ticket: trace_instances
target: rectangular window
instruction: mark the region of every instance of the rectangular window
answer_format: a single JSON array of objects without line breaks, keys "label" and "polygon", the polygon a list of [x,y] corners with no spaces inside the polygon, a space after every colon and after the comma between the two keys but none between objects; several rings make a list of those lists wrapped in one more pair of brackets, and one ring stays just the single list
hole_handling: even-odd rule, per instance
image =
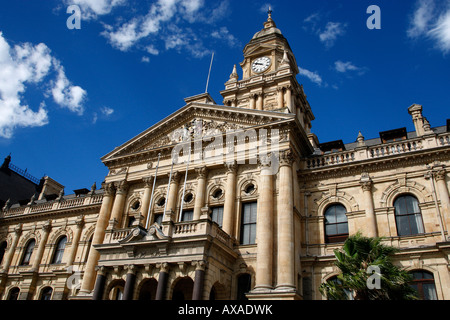
[{"label": "rectangular window", "polygon": [[221,227],[222,227],[223,219],[223,207],[214,207],[213,209],[212,207],[211,219],[215,222]]},{"label": "rectangular window", "polygon": [[163,218],[163,214],[155,214],[154,221],[156,223],[160,225],[162,224]]},{"label": "rectangular window", "polygon": [[181,221],[184,222],[193,221],[193,210],[186,210],[188,211],[183,211]]},{"label": "rectangular window", "polygon": [[241,230],[241,234],[240,243],[243,245],[255,244],[256,236],[257,209],[257,202],[253,202],[251,203],[244,203],[242,209]]}]

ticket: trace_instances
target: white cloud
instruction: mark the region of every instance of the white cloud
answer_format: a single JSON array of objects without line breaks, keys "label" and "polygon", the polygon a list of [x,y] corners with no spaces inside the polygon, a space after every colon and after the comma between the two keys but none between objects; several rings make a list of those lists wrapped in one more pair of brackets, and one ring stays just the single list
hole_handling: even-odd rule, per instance
[{"label": "white cloud", "polygon": [[[36,111],[25,102],[24,95],[29,85],[42,85],[46,86],[48,77],[55,68],[59,74],[57,83],[63,93],[59,98],[68,103],[61,106],[67,107],[73,111],[78,111],[80,104],[80,97],[85,95],[85,91],[79,87],[75,87],[68,85],[70,83],[64,73],[63,69],[58,60],[52,57],[50,49],[44,44],[33,45],[29,43],[18,45],[11,47],[3,36],[2,32],[0,32],[0,136],[6,138],[11,138],[16,128],[21,127],[35,127],[47,125],[49,121],[46,104],[43,100]],[[74,110],[75,105],[78,109]]]},{"label": "white cloud", "polygon": [[220,29],[212,32],[211,35],[213,38],[225,40],[228,44],[231,47],[235,47],[240,45],[239,41],[238,40],[235,36],[231,34],[227,28],[228,27],[221,27]]},{"label": "white cloud", "polygon": [[320,41],[324,43],[326,47],[330,48],[331,47],[333,46],[338,37],[344,35],[345,33],[346,24],[343,24],[339,22],[328,22],[325,28],[325,30],[320,32],[319,35]]},{"label": "white cloud", "polygon": [[111,116],[114,113],[114,109],[107,107],[102,107],[101,110],[102,114],[106,116],[107,117]]},{"label": "white cloud", "polygon": [[64,0],[65,6],[73,5],[77,5],[80,7],[82,14],[82,19],[86,20],[95,19],[101,15],[105,15],[110,13],[114,7],[124,5],[128,0]]},{"label": "white cloud", "polygon": [[321,84],[322,86],[323,81],[321,77],[317,72],[313,72],[299,67],[299,71],[300,75],[304,76],[314,83],[315,83],[320,86]]},{"label": "white cloud", "polygon": [[[117,26],[105,25],[105,30],[101,33],[109,42],[113,47],[123,51],[127,51],[133,48],[143,49],[153,55],[158,55],[161,49],[155,44],[162,42],[165,50],[184,50],[190,53],[195,57],[202,57],[209,54],[211,51],[204,48],[202,40],[206,37],[212,37],[211,32],[194,31],[190,28],[185,26],[186,23],[203,23],[210,24],[221,18],[225,14],[229,4],[229,0],[222,1],[214,7],[205,7],[205,0],[158,0],[151,5],[147,13],[148,14],[135,16],[130,20],[123,22]],[[235,45],[238,41],[226,28],[222,28],[213,35],[218,39],[225,41],[231,46]],[[150,40],[151,44],[147,44]]]},{"label": "white cloud", "polygon": [[344,62],[339,60],[335,62],[335,66],[334,67],[336,71],[342,73],[346,73],[350,71],[353,72],[355,72],[360,75],[364,74],[366,72],[366,68],[356,66],[351,62],[350,61]]},{"label": "white cloud", "polygon": [[150,62],[150,58],[146,56],[144,56],[141,58],[141,62],[148,63]]},{"label": "white cloud", "polygon": [[63,108],[67,108],[71,111],[76,113],[82,115],[84,111],[83,103],[86,97],[86,91],[80,87],[72,85],[65,75],[64,69],[58,61],[54,58],[54,65],[58,75],[56,81],[51,81],[52,87],[50,91],[55,102]]},{"label": "white cloud", "polygon": [[418,39],[423,38],[432,40],[435,44],[435,47],[440,50],[445,54],[450,52],[450,1],[447,1],[444,5],[436,3],[434,0],[418,0],[416,3],[414,12],[410,19],[410,23],[407,32],[408,37],[412,39]]}]

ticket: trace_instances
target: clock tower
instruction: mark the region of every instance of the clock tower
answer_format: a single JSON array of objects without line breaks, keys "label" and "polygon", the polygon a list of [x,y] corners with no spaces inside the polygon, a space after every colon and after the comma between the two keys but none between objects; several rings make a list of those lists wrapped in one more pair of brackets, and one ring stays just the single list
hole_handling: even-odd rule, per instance
[{"label": "clock tower", "polygon": [[229,79],[225,84],[225,90],[221,91],[224,105],[235,107],[296,114],[299,122],[308,135],[311,129],[311,121],[315,119],[302,87],[296,79],[299,69],[294,55],[288,42],[272,18],[272,12],[270,9],[262,30],[256,33],[243,50],[244,60],[240,64],[242,71],[242,79],[240,79],[235,65]]}]

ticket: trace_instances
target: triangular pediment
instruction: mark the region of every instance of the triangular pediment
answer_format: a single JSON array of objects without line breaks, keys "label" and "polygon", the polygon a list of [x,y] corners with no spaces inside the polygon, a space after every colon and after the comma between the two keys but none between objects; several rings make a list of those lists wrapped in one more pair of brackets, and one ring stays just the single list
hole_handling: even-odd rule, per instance
[{"label": "triangular pediment", "polygon": [[273,44],[262,43],[254,46],[251,46],[247,48],[244,51],[244,55],[247,56],[263,54],[268,53],[266,52],[274,50],[278,49],[283,50],[282,46],[281,45]]},{"label": "triangular pediment", "polygon": [[199,135],[215,133],[216,134],[225,133],[229,130],[238,130],[286,120],[295,120],[295,115],[291,114],[269,111],[255,110],[210,104],[194,103],[190,103],[146,130],[140,134],[117,148],[102,158],[104,162],[115,158],[147,151],[175,146],[183,140],[183,134],[194,134]]}]

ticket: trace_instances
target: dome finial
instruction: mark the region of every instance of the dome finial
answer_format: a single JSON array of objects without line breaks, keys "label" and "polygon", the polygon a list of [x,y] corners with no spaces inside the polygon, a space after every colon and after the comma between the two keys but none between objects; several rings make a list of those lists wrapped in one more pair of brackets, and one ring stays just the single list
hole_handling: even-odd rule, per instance
[{"label": "dome finial", "polygon": [[271,7],[270,5],[267,14],[268,12],[268,18],[266,22],[264,24],[264,28],[266,29],[274,27],[276,27],[275,23],[272,18],[272,12],[273,12]]}]

